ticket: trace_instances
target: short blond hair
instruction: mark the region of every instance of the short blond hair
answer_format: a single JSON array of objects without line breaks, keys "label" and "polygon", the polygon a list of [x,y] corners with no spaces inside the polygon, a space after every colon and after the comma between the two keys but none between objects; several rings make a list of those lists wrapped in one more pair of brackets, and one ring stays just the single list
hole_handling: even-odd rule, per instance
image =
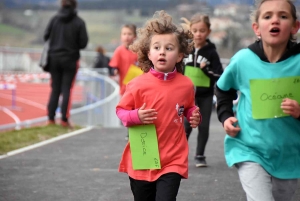
[{"label": "short blond hair", "polygon": [[193,15],[190,20],[189,20],[185,18],[180,18],[185,22],[181,25],[184,26],[187,30],[187,28],[190,29],[192,25],[197,23],[201,22],[205,23],[209,30],[211,26],[210,20],[208,15],[206,15],[199,13],[197,13]]}]

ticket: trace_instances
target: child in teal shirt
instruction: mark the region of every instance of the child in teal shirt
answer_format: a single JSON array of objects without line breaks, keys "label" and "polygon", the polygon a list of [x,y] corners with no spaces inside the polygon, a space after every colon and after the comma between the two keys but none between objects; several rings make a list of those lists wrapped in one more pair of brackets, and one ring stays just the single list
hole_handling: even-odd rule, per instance
[{"label": "child in teal shirt", "polygon": [[[253,23],[252,28],[259,39],[247,48],[240,51],[231,59],[230,63],[218,81],[216,90],[218,118],[222,123],[227,134],[225,140],[225,156],[228,166],[237,166],[239,177],[248,201],[288,201],[292,199],[297,187],[297,182],[300,177],[300,123],[299,88],[300,84],[292,87],[283,80],[295,78],[295,80],[300,79],[300,45],[293,42],[293,37],[298,31],[299,25],[294,4],[289,0],[262,0],[256,3],[257,9],[253,13]],[[270,92],[277,92],[276,88],[255,85],[255,82],[270,82],[270,80],[278,80],[285,89],[288,94],[292,94],[292,98],[281,98],[283,95]],[[232,109],[232,101],[236,98],[236,90],[240,91],[239,101],[235,118]],[[265,93],[268,102],[255,99],[257,92],[263,89]],[[280,110],[283,115],[279,118],[269,115],[275,112],[271,110]],[[265,108],[260,105],[265,103],[275,105],[271,109]],[[277,97],[281,99],[275,104]]]}]

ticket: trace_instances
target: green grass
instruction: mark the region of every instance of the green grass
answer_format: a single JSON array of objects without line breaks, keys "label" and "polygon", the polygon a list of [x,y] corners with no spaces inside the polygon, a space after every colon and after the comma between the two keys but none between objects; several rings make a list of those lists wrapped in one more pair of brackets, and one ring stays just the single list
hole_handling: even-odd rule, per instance
[{"label": "green grass", "polygon": [[26,47],[30,44],[31,44],[31,41],[35,39],[35,36],[31,33],[23,29],[8,25],[0,23],[0,46],[11,45],[11,46]]},{"label": "green grass", "polygon": [[0,155],[6,154],[8,152],[21,148],[34,144],[39,142],[44,141],[49,139],[69,132],[72,131],[80,129],[82,127],[76,126],[75,127],[75,128],[71,130],[67,128],[64,128],[58,125],[50,125],[48,126],[43,126],[30,128],[26,128],[19,130],[10,131],[2,133],[0,133]]},{"label": "green grass", "polygon": [[22,29],[17,28],[4,24],[0,24],[0,32],[1,36],[3,34],[11,34],[17,36],[21,36],[25,33],[24,32]]}]

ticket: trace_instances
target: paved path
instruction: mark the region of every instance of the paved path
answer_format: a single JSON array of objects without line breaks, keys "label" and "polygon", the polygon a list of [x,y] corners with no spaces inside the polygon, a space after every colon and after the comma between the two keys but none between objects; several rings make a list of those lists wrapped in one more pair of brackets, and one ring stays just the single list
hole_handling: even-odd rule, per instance
[{"label": "paved path", "polygon": [[[133,199],[130,189],[127,175],[117,171],[118,166],[122,151],[126,143],[124,139],[126,132],[126,128],[108,129],[97,128],[82,134],[71,137],[39,148],[6,158],[0,160],[0,201],[132,201]],[[182,181],[177,201],[245,201],[245,197],[237,176],[237,171],[233,168],[231,169],[226,166],[223,155],[223,139],[224,135],[223,130],[217,119],[214,111],[212,117],[211,135],[206,149],[207,161],[210,167],[204,168],[196,168],[194,165],[193,156],[195,152],[195,147],[196,131],[195,128],[190,139],[189,179]],[[300,201],[300,184],[294,200],[295,201]]]}]

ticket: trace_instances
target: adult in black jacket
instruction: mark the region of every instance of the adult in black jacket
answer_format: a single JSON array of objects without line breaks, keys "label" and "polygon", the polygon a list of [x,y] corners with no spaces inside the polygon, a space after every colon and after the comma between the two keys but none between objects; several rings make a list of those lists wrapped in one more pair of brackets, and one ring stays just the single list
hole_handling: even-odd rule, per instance
[{"label": "adult in black jacket", "polygon": [[[207,38],[211,31],[210,26],[209,17],[198,13],[192,17],[190,21],[184,18],[183,19],[189,26],[189,28],[193,35],[194,45],[193,51],[191,52],[185,60],[185,71],[187,66],[195,68],[200,68],[203,73],[209,78],[209,82],[208,86],[196,86],[195,101],[196,105],[200,108],[200,110],[202,117],[202,123],[198,126],[198,130],[197,145],[195,159],[196,163],[196,167],[207,167],[206,158],[204,154],[205,149],[209,136],[210,116],[211,117],[213,97],[214,93],[214,87],[215,83],[223,72],[223,70],[218,53],[217,53],[215,45]],[[192,129],[189,122],[185,119],[185,131],[188,139],[192,131]]]},{"label": "adult in black jacket", "polygon": [[61,0],[61,7],[57,14],[51,19],[45,31],[44,38],[45,41],[50,40],[50,46],[48,54],[49,56],[49,71],[51,75],[51,92],[48,104],[48,112],[49,124],[55,124],[55,113],[58,106],[59,97],[62,93],[61,114],[61,126],[70,127],[69,118],[69,110],[71,107],[70,93],[75,81],[77,71],[79,67],[80,50],[86,47],[88,39],[85,23],[77,14],[76,8],[77,4],[77,0]]}]

